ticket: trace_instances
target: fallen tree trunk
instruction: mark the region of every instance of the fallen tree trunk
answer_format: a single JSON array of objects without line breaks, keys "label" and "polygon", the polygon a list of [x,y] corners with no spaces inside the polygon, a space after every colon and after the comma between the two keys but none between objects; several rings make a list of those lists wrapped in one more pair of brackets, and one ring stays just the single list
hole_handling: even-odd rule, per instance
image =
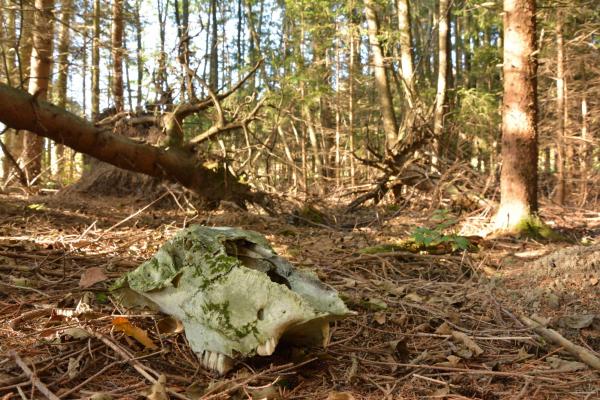
[{"label": "fallen tree trunk", "polygon": [[264,194],[253,192],[249,186],[241,183],[225,167],[214,170],[204,167],[193,151],[180,147],[159,147],[136,141],[114,133],[109,129],[96,127],[85,120],[63,109],[44,101],[39,101],[36,96],[0,83],[0,122],[16,130],[26,130],[51,139],[59,143],[113,165],[124,169],[177,182],[210,201],[228,200],[242,205],[248,201],[264,205],[265,199]]}]

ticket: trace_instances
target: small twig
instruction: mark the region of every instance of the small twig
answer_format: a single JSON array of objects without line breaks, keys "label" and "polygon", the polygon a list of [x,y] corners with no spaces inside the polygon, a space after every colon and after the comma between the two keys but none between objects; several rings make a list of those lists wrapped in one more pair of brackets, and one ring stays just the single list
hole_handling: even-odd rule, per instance
[{"label": "small twig", "polygon": [[95,239],[96,242],[100,239],[107,233],[126,222],[138,215],[165,197],[170,193],[166,192],[145,206],[129,216],[117,223],[105,230],[104,231],[99,237]]},{"label": "small twig", "polygon": [[127,361],[116,361],[107,365],[101,369],[101,370],[89,377],[79,384],[72,388],[67,391],[60,394],[59,398],[64,398],[78,390],[94,379],[101,375],[112,367],[126,362]]},{"label": "small twig", "polygon": [[[0,147],[3,153],[17,173],[18,174],[20,183],[25,187],[27,187],[27,179],[26,175],[10,151],[4,143],[0,139]],[[8,128],[7,126],[0,134],[0,136],[6,132]]]},{"label": "small twig", "polygon": [[40,381],[36,375],[27,365],[13,349],[9,353],[10,357],[14,359],[16,363],[23,371],[30,380],[32,385],[34,386],[47,398],[51,400],[60,400],[52,391],[50,391],[44,383]]},{"label": "small twig", "polygon": [[8,287],[21,290],[27,290],[35,292],[45,297],[50,297],[49,295],[37,289],[25,286],[8,284],[0,281],[0,285],[7,287]]},{"label": "small twig", "polygon": [[535,332],[546,339],[562,347],[571,354],[589,366],[600,371],[600,359],[582,346],[577,345],[565,338],[556,331],[555,330],[543,327],[540,323],[525,316],[521,316],[520,319]]},{"label": "small twig", "polygon": [[301,366],[313,362],[318,358],[312,358],[310,359],[298,364],[290,363],[279,366],[275,366],[263,371],[256,373],[249,377],[244,379],[236,384],[230,387],[225,390],[218,393],[208,394],[202,397],[201,396],[201,400],[209,400],[213,399],[222,398],[226,395],[234,391],[256,379],[263,376],[276,372],[280,373],[286,370],[293,368],[297,368]]},{"label": "small twig", "polygon": [[[154,374],[159,375],[157,372],[152,370],[147,367],[143,366],[137,359],[133,357],[129,354],[117,344],[112,341],[107,337],[99,332],[93,330],[87,329],[90,334],[100,340],[104,343],[114,351],[126,362],[131,366],[141,375],[150,382],[154,384],[157,382],[157,378],[153,377],[147,370],[151,370]],[[188,397],[187,397],[167,388],[166,390],[170,395],[180,399],[188,400]]]},{"label": "small twig", "polygon": [[144,367],[136,360],[129,354],[124,350],[117,344],[112,341],[107,337],[99,332],[88,329],[86,329],[90,334],[100,340],[119,355],[119,356],[134,368],[141,375],[151,383],[156,383],[157,379],[148,373]]},{"label": "small twig", "polygon": [[36,309],[28,311],[13,319],[9,321],[9,326],[12,330],[16,331],[19,324],[24,321],[48,315],[48,316],[52,314],[52,309],[48,308],[43,308],[41,309]]},{"label": "small twig", "polygon": [[511,372],[507,372],[487,370],[471,369],[422,364],[396,363],[370,360],[368,362],[373,364],[390,365],[394,365],[407,368],[415,368],[435,370],[445,371],[473,375],[490,375],[508,377],[527,379],[535,379],[555,383],[562,383],[562,381],[555,379],[546,377],[531,375],[519,371]]}]

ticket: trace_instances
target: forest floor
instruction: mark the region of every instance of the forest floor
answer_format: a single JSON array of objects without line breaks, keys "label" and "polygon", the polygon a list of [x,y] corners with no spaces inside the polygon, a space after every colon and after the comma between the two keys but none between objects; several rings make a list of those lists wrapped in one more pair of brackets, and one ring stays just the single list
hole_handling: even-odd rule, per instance
[{"label": "forest floor", "polygon": [[[332,208],[327,209],[329,224],[309,222],[288,215],[275,217],[232,209],[198,213],[177,207],[159,208],[124,198],[93,197],[71,194],[67,195],[26,197],[0,194],[0,399],[35,398],[144,398],[154,389],[151,399],[176,398],[362,399],[600,399],[600,372],[581,361],[586,356],[599,357],[600,345],[600,212],[544,205],[542,217],[557,226],[570,241],[545,243],[529,239],[471,239],[477,246],[469,251],[413,253],[379,245],[400,243],[419,227],[435,230],[434,209],[396,209],[390,206],[367,208],[349,217]],[[265,234],[278,252],[296,265],[314,268],[322,280],[335,287],[356,315],[333,324],[330,345],[325,349],[284,349],[271,356],[248,359],[227,375],[221,378],[200,368],[182,333],[172,330],[158,335],[158,314],[125,315],[126,322],[145,330],[159,348],[150,351],[118,329],[114,319],[122,314],[107,291],[114,279],[145,261],[174,233],[191,223],[249,228]],[[527,325],[525,317],[544,322],[567,340],[558,346]],[[487,216],[482,210],[457,221],[466,227],[478,227]],[[580,346],[578,356],[563,343]],[[162,373],[167,382],[151,384]]]}]

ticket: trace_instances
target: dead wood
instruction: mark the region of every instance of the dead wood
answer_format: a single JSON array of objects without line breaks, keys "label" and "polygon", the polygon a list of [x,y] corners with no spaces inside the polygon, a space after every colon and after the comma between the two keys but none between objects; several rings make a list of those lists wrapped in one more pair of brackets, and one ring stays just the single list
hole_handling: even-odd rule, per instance
[{"label": "dead wood", "polygon": [[11,351],[10,356],[14,359],[16,363],[23,371],[30,380],[33,385],[47,398],[50,400],[61,400],[52,392],[48,388],[36,375],[27,365],[15,351]]},{"label": "dead wood", "polygon": [[564,348],[567,351],[578,359],[596,370],[600,371],[600,359],[585,348],[575,344],[567,339],[555,330],[543,327],[540,323],[525,316],[521,316],[521,320],[535,332],[549,341]]},{"label": "dead wood", "polygon": [[268,203],[265,195],[252,190],[248,185],[242,183],[227,169],[220,166],[213,170],[205,167],[194,152],[176,146],[158,147],[138,142],[104,129],[96,127],[75,115],[49,103],[35,100],[25,92],[0,83],[0,121],[16,129],[27,130],[52,139],[73,149],[124,169],[142,173],[154,177],[175,181],[190,189],[209,201],[227,200],[243,205],[248,201],[263,205]]}]

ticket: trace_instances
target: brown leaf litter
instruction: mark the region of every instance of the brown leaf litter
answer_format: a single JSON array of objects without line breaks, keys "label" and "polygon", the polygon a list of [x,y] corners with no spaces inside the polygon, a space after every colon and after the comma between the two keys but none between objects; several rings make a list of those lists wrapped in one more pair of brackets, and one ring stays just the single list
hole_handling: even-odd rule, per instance
[{"label": "brown leaf litter", "polygon": [[[528,240],[498,239],[481,243],[479,253],[417,254],[406,252],[360,253],[361,249],[406,237],[412,227],[427,224],[426,213],[408,210],[392,219],[379,219],[384,210],[367,211],[360,217],[373,222],[329,228],[236,210],[195,213],[184,209],[162,210],[118,198],[102,199],[74,197],[25,199],[14,196],[0,196],[0,310],[0,396],[4,398],[117,398],[244,399],[255,398],[307,399],[600,399],[600,374],[569,350],[569,343],[596,358],[600,347],[600,307],[597,262],[572,262],[576,256],[592,250],[559,250],[569,244],[543,244]],[[330,344],[326,350],[282,348],[273,357],[249,359],[227,377],[218,377],[202,370],[176,323],[154,313],[131,314],[112,302],[108,289],[114,279],[149,257],[168,238],[188,223],[238,226],[263,232],[279,252],[297,265],[314,268],[323,280],[335,287],[358,316],[337,323],[332,328]],[[570,209],[574,231],[584,232],[592,246],[598,246],[599,216]],[[550,329],[567,341],[555,344],[546,335]],[[115,319],[128,324],[126,329],[115,329]],[[557,259],[557,249],[568,255]],[[555,267],[548,267],[553,254]]]}]

